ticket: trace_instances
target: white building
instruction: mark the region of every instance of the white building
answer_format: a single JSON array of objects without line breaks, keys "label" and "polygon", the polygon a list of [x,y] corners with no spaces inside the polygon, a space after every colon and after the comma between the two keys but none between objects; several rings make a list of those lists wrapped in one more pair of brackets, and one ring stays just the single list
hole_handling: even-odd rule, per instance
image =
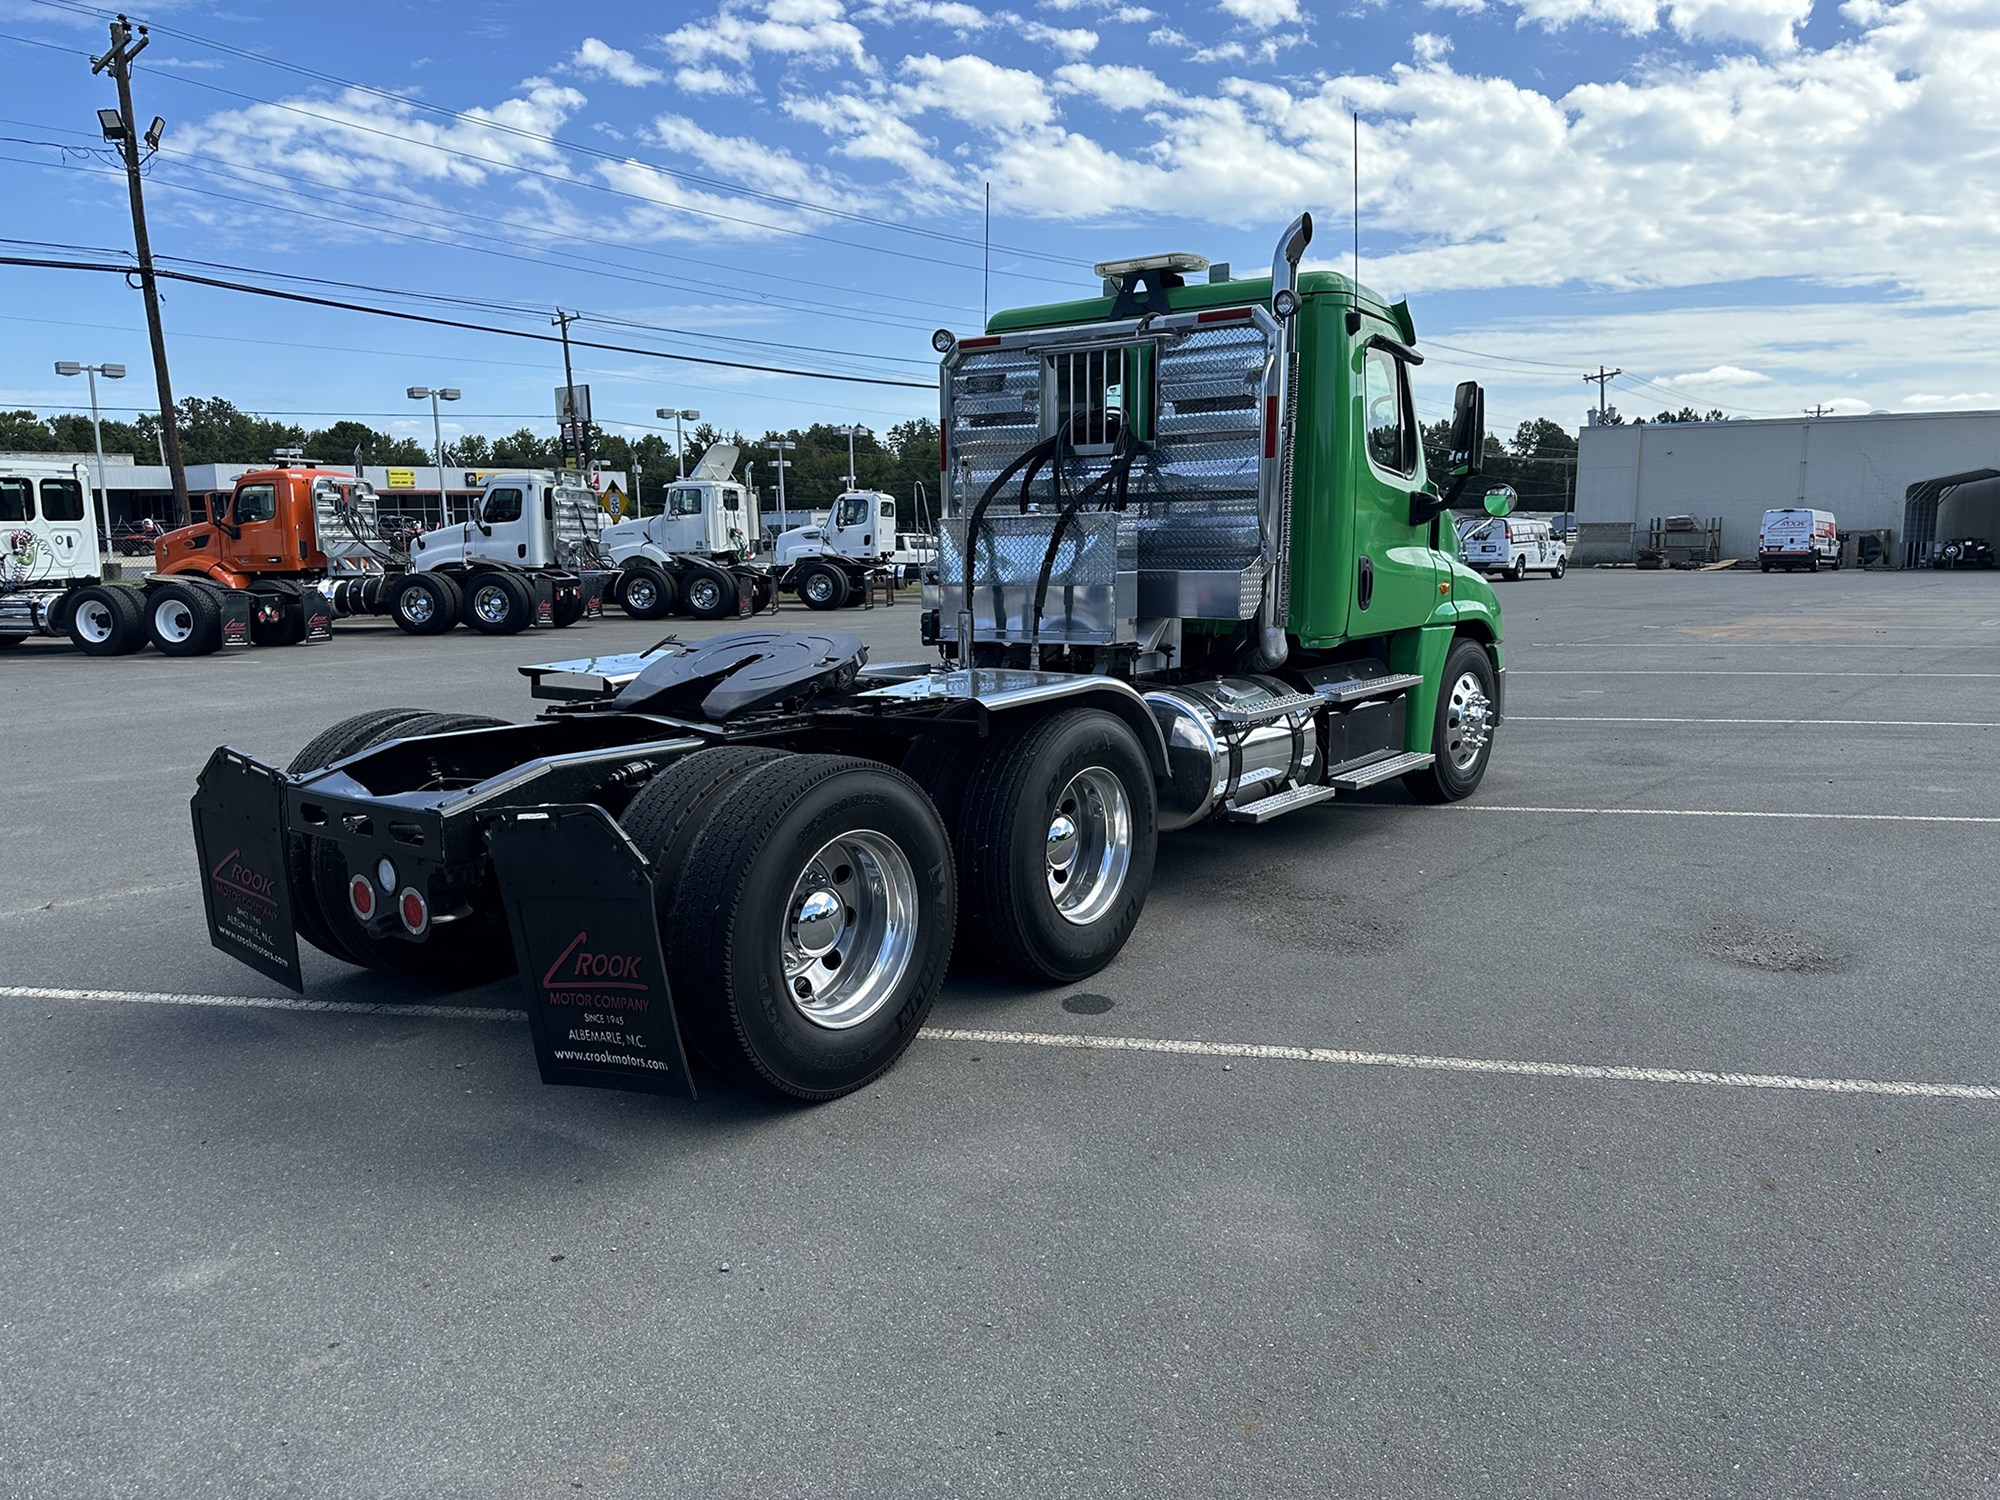
[{"label": "white building", "polygon": [[[1832,511],[1841,530],[1887,529],[1892,533],[1890,556],[1900,564],[1928,554],[1932,542],[1958,536],[1984,536],[2000,546],[2000,412],[1984,411],[1585,427],[1580,434],[1575,514],[1585,543],[1604,543],[1616,528],[1633,527],[1642,546],[1652,521],[1677,514],[1720,519],[1723,557],[1754,557],[1763,511],[1794,505]],[[1598,554],[1578,561],[1612,560]]]}]

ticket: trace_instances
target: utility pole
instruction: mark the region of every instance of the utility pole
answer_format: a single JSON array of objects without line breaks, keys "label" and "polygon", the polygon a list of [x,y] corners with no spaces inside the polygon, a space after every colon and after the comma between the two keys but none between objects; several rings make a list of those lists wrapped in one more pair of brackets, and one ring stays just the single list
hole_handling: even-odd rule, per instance
[{"label": "utility pole", "polygon": [[855,441],[856,434],[868,430],[852,424],[834,428],[835,433],[846,437],[849,457],[849,471],[846,477],[848,489],[859,489],[856,472]]},{"label": "utility pole", "polygon": [[1609,381],[1623,374],[1622,368],[1607,370],[1601,364],[1599,371],[1594,374],[1586,374],[1582,378],[1585,383],[1595,383],[1599,385],[1600,395],[1597,411],[1598,420],[1601,425],[1607,416],[1607,389]]},{"label": "utility pole", "polygon": [[588,473],[590,453],[588,419],[575,410],[574,399],[575,385],[572,370],[569,337],[569,324],[582,316],[577,313],[564,313],[559,307],[552,324],[559,327],[562,339],[565,374],[565,388],[568,395],[569,419],[574,425],[578,462],[584,472]]},{"label": "utility pole", "polygon": [[[100,127],[107,141],[119,146],[125,164],[137,262],[156,378],[161,419],[161,445],[174,492],[174,526],[186,525],[189,516],[188,495],[160,311],[157,286],[143,204],[140,145],[142,138],[136,124],[131,85],[131,61],[150,44],[146,26],[137,27],[137,42],[127,17],[120,13],[109,26],[110,50],[92,60],[92,75],[109,71],[116,84],[119,102],[116,122],[108,118],[112,111],[99,110]],[[143,138],[150,151],[157,151],[166,122],[157,116]]]},{"label": "utility pole", "polygon": [[1805,414],[1814,418],[1819,418],[1831,414],[1831,408],[1817,402],[1814,407],[1805,410]]}]

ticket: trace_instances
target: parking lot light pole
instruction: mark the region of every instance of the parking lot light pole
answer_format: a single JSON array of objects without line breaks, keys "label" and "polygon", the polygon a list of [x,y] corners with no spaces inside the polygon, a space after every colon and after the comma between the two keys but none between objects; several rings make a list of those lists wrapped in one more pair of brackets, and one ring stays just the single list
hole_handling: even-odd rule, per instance
[{"label": "parking lot light pole", "polygon": [[778,506],[782,518],[787,510],[784,470],[792,465],[783,455],[796,449],[797,442],[786,439],[765,440],[762,446],[776,455],[773,464],[777,471]]},{"label": "parking lot light pole", "polygon": [[848,489],[858,488],[858,478],[856,473],[855,438],[857,434],[868,431],[866,428],[853,425],[847,425],[834,428],[837,434],[844,435],[847,439],[849,458],[849,470],[846,477]]},{"label": "parking lot light pole", "polygon": [[433,407],[434,453],[439,486],[440,524],[450,524],[447,501],[439,402],[460,400],[461,392],[456,388],[435,388],[414,386],[406,389],[408,397],[416,400],[429,399]]},{"label": "parking lot light pole", "polygon": [[100,413],[95,379],[100,372],[108,379],[123,379],[127,368],[119,363],[89,365],[68,361],[58,361],[54,367],[59,376],[74,376],[81,373],[88,375],[96,464],[97,509],[102,518],[103,530],[103,546],[108,552],[113,550],[108,491],[105,479],[105,461],[102,441]]},{"label": "parking lot light pole", "polygon": [[675,421],[677,477],[685,479],[684,452],[684,444],[681,424],[683,420],[692,421],[699,420],[701,415],[698,409],[656,409],[656,417],[660,419],[671,418]]}]

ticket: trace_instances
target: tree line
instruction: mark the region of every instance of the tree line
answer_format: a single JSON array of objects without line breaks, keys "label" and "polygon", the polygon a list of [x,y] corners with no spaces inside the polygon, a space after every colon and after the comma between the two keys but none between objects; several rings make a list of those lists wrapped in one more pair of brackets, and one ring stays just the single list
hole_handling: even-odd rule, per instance
[{"label": "tree line", "polygon": [[[428,467],[435,459],[430,445],[346,419],[315,429],[247,412],[220,397],[187,397],[175,404],[184,464],[269,465],[279,452],[298,448],[310,464]],[[734,442],[756,465],[752,478],[767,497],[776,497],[778,454],[763,447],[767,441],[791,440],[784,485],[795,508],[823,508],[840,492],[848,470],[848,439],[829,423],[748,437],[704,422],[685,431],[681,463],[690,469],[714,442]],[[931,518],[935,516],[938,464],[937,422],[922,418],[891,425],[881,437],[866,429],[854,436],[855,484],[895,495],[908,525],[923,519],[911,506],[921,484]],[[591,425],[591,457],[609,469],[642,473],[640,504],[656,511],[678,470],[672,438],[650,433],[634,441]],[[560,463],[559,437],[524,427],[504,436],[465,435],[444,446],[447,467],[553,469]],[[0,412],[0,453],[94,452],[89,415],[68,412],[45,417],[18,409]],[[144,413],[134,421],[102,421],[103,449],[149,463],[158,455],[159,418]]]}]

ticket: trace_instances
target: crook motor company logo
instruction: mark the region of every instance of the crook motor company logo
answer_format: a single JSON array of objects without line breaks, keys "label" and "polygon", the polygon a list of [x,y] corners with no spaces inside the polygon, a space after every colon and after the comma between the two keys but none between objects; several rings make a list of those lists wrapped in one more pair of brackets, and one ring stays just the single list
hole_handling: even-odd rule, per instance
[{"label": "crook motor company logo", "polygon": [[647,1011],[650,1007],[650,985],[645,979],[641,955],[591,948],[588,931],[579,931],[542,977],[544,1002],[553,1005],[586,1006],[600,1010]]},{"label": "crook motor company logo", "polygon": [[211,871],[211,878],[218,893],[237,899],[253,902],[263,909],[274,912],[277,907],[275,880],[243,862],[240,847],[231,850]]}]

